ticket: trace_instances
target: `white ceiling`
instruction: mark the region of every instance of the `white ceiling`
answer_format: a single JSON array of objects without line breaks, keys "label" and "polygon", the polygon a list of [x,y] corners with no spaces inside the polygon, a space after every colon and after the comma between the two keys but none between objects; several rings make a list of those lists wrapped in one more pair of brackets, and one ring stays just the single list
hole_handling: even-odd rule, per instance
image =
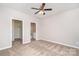
[{"label": "white ceiling", "polygon": [[18,10],[19,11],[23,12],[27,14],[32,15],[38,18],[42,18],[47,17],[60,12],[73,9],[75,8],[79,8],[79,4],[77,3],[46,3],[45,9],[46,8],[52,8],[54,10],[50,11],[48,11],[47,10],[46,15],[35,14],[37,15],[33,14],[38,10],[32,10],[31,7],[34,7],[39,8],[41,4],[42,3],[0,3],[0,6],[4,6],[7,7]]}]

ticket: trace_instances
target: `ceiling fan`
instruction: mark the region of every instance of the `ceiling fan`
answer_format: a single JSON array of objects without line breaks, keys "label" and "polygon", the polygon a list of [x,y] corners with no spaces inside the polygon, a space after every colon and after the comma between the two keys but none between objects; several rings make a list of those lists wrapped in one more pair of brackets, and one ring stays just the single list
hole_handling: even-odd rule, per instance
[{"label": "ceiling fan", "polygon": [[45,11],[52,11],[52,8],[48,8],[46,9],[44,8],[46,4],[45,3],[41,3],[43,4],[39,7],[41,8],[36,8],[32,7],[31,9],[34,9],[39,11],[35,12],[35,14],[39,13],[40,14],[45,15]]}]

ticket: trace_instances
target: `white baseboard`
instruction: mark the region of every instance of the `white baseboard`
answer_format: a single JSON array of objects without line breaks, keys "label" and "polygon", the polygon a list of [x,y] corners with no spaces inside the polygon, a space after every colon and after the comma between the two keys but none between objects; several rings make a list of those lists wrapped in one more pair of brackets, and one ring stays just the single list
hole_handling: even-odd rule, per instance
[{"label": "white baseboard", "polygon": [[0,48],[0,50],[2,50],[7,49],[12,47],[13,46],[8,46],[6,47]]},{"label": "white baseboard", "polygon": [[79,47],[75,46],[74,46],[67,44],[62,43],[50,40],[42,39],[43,40],[44,40],[55,43],[66,46],[79,49]]},{"label": "white baseboard", "polygon": [[30,41],[25,41],[27,42],[22,42],[22,44],[26,44],[32,42]]}]

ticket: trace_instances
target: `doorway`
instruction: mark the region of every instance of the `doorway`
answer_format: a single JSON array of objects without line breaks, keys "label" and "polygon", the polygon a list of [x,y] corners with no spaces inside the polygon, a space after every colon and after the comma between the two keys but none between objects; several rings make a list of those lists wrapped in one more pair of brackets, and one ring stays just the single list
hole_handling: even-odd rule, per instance
[{"label": "doorway", "polygon": [[31,41],[35,41],[36,39],[36,23],[31,23]]},{"label": "doorway", "polygon": [[13,45],[16,41],[17,42],[22,44],[22,33],[23,35],[22,31],[22,27],[23,29],[22,24],[23,22],[19,20],[12,20],[12,39]]}]

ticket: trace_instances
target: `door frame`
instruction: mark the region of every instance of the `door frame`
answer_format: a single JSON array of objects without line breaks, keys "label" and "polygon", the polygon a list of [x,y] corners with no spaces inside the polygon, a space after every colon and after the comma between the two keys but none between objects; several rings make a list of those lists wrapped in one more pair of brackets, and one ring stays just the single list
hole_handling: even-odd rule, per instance
[{"label": "door frame", "polygon": [[[24,20],[13,19],[12,18],[12,22],[16,20],[19,21],[21,21],[22,23],[22,41],[21,39],[23,45],[23,21]],[[12,27],[12,32],[13,30],[13,24],[11,25]],[[13,39],[13,31],[12,33],[12,41]]]},{"label": "door frame", "polygon": [[31,40],[31,23],[35,23],[36,27],[36,35],[35,40],[37,40],[37,23],[35,22],[30,22],[30,42]]}]

